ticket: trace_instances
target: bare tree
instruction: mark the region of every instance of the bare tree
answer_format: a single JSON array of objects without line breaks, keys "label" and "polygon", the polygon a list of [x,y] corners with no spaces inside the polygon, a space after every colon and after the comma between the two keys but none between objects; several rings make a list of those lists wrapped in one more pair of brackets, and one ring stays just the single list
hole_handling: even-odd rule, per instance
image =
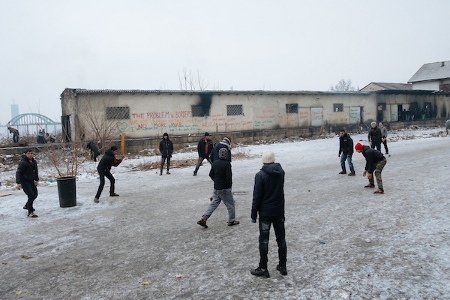
[{"label": "bare tree", "polygon": [[341,79],[338,83],[337,85],[333,86],[330,87],[330,91],[356,91],[356,88],[352,86],[352,82],[351,80],[347,80]]},{"label": "bare tree", "polygon": [[[183,74],[178,73],[180,90],[192,90],[190,91],[197,90],[203,90],[207,88],[208,84],[205,85],[203,80],[200,75],[199,71],[197,71],[197,78],[195,78],[192,74],[192,70],[188,71],[185,67],[183,70]],[[197,87],[196,85],[196,81],[198,85]]]}]

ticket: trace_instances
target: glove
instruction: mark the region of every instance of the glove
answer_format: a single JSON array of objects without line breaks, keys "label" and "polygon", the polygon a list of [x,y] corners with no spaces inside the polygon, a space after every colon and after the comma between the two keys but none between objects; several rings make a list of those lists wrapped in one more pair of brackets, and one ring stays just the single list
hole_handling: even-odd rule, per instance
[{"label": "glove", "polygon": [[256,223],[256,219],[251,219],[252,224],[253,223]]}]

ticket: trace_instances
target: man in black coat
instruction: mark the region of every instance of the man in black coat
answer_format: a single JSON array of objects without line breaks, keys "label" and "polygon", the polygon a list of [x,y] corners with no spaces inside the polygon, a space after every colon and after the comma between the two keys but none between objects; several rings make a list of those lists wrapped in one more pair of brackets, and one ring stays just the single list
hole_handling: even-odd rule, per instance
[{"label": "man in black coat", "polygon": [[93,141],[89,141],[86,146],[86,148],[90,150],[90,153],[92,158],[94,162],[96,162],[96,158],[100,155],[99,149],[98,148]]},{"label": "man in black coat", "polygon": [[381,151],[382,134],[380,129],[377,126],[376,122],[372,122],[371,124],[371,128],[368,133],[368,138],[369,144],[370,144],[372,149],[376,148],[379,151]]},{"label": "man in black coat", "polygon": [[373,149],[368,146],[358,143],[355,145],[355,149],[358,153],[362,153],[366,161],[365,169],[363,173],[364,178],[367,175],[369,182],[370,183],[364,187],[367,188],[373,188],[375,187],[374,183],[373,174],[375,174],[377,180],[378,190],[373,193],[378,194],[384,194],[384,191],[381,173],[387,162],[386,158],[383,155],[380,151]]},{"label": "man in black coat", "polygon": [[162,157],[160,169],[160,175],[164,174],[163,173],[163,169],[165,161],[167,160],[167,174],[170,174],[169,170],[170,168],[170,160],[172,156],[173,150],[173,144],[169,137],[168,133],[164,133],[163,135],[163,139],[160,141],[159,150],[162,155]]},{"label": "man in black coat", "polygon": [[206,159],[212,166],[212,160],[211,162],[210,156],[213,146],[211,139],[211,135],[207,132],[205,132],[204,137],[198,142],[198,146],[197,147],[199,157],[194,171],[193,176],[197,176],[197,173],[199,168],[202,164],[204,159]]},{"label": "man in black coat", "polygon": [[116,158],[118,148],[116,146],[112,146],[111,148],[106,150],[97,167],[97,170],[100,176],[100,184],[96,195],[94,199],[94,203],[99,203],[99,199],[105,184],[105,177],[109,178],[110,184],[110,197],[120,196],[115,193],[115,179],[110,171],[112,166],[117,167],[123,160],[124,156],[122,155],[120,159]]},{"label": "man in black coat", "polygon": [[342,171],[338,173],[341,174],[346,174],[346,170],[345,161],[347,160],[350,170],[349,176],[355,176],[355,172],[354,167],[352,162],[353,148],[353,141],[349,134],[346,133],[344,129],[343,128],[340,132],[340,146],[338,155],[341,159],[340,160]]},{"label": "man in black coat", "polygon": [[215,144],[212,150],[210,157],[211,157],[211,161],[213,162],[219,159],[218,156],[219,150],[223,148],[227,148],[229,150],[227,156],[226,160],[230,162],[231,162],[231,139],[225,136],[221,142]]},{"label": "man in black coat", "polygon": [[34,200],[37,198],[38,194],[37,186],[39,181],[37,161],[34,158],[34,154],[32,150],[29,149],[25,151],[21,161],[19,163],[18,168],[16,172],[16,177],[17,189],[23,189],[24,193],[28,196],[28,200],[23,208],[28,210],[28,217],[32,217],[34,218],[39,217],[34,213],[35,209],[33,207]]},{"label": "man in black coat", "polygon": [[250,271],[252,275],[270,278],[267,266],[268,260],[268,248],[270,228],[273,223],[278,249],[279,263],[276,269],[283,275],[287,275],[286,263],[287,257],[287,249],[285,237],[285,208],[284,183],[285,173],[280,164],[275,162],[275,156],[272,151],[268,150],[262,154],[263,168],[255,175],[255,179],[251,215],[251,221],[256,224],[257,215],[259,212],[259,244],[260,260],[258,268]]},{"label": "man in black coat", "polygon": [[219,159],[214,162],[210,171],[209,176],[214,182],[214,187],[213,198],[205,212],[197,223],[199,225],[205,228],[209,228],[205,223],[222,201],[223,201],[227,208],[228,212],[228,226],[233,226],[239,224],[239,221],[235,221],[235,212],[234,199],[232,193],[232,178],[231,163],[226,160],[228,149],[222,148],[219,152]]}]

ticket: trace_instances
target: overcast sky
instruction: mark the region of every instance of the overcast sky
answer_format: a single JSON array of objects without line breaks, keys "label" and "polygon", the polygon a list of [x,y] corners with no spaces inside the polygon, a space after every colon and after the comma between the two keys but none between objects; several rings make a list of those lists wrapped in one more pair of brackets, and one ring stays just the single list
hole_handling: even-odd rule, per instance
[{"label": "overcast sky", "polygon": [[2,107],[0,111],[0,124],[4,125],[11,119],[10,104],[19,104],[19,113],[35,112],[43,114],[56,121],[60,121],[61,109],[59,96],[65,88],[110,89],[180,89],[179,76],[190,72],[197,88],[216,90],[294,90],[327,91],[341,79],[351,80],[355,88],[361,88],[371,82],[407,82],[424,63],[450,60],[450,41],[448,37],[450,0],[408,1],[379,0],[375,1],[301,0],[272,1],[260,0],[202,0],[176,1],[128,0],[120,1],[48,0],[0,0],[0,96]]}]

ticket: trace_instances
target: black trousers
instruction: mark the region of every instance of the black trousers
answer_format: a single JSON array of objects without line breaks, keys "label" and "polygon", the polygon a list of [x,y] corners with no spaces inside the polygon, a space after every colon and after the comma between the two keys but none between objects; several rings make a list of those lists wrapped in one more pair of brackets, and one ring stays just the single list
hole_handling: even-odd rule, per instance
[{"label": "black trousers", "polygon": [[259,227],[260,233],[259,242],[260,260],[259,267],[267,270],[268,256],[268,249],[270,229],[272,223],[274,228],[278,248],[279,264],[284,267],[286,267],[287,253],[287,247],[285,237],[285,229],[284,225],[285,219],[284,217],[263,217],[259,216]]},{"label": "black trousers", "polygon": [[110,195],[113,194],[114,194],[115,188],[115,179],[111,173],[109,172],[111,171],[98,171],[100,176],[100,184],[98,188],[97,194],[96,194],[95,198],[99,199],[104,187],[105,183],[105,177],[107,177],[109,179],[110,183]]},{"label": "black trousers", "polygon": [[164,164],[167,159],[167,171],[169,171],[170,165],[170,158],[171,160],[170,156],[166,156],[168,157],[162,157],[161,162],[160,170],[161,174],[164,166]]},{"label": "black trousers", "polygon": [[34,211],[33,204],[34,200],[38,197],[38,191],[36,186],[34,182],[23,182],[21,183],[24,193],[28,196],[28,200],[26,204],[26,208],[27,208],[29,213],[33,212]]}]

